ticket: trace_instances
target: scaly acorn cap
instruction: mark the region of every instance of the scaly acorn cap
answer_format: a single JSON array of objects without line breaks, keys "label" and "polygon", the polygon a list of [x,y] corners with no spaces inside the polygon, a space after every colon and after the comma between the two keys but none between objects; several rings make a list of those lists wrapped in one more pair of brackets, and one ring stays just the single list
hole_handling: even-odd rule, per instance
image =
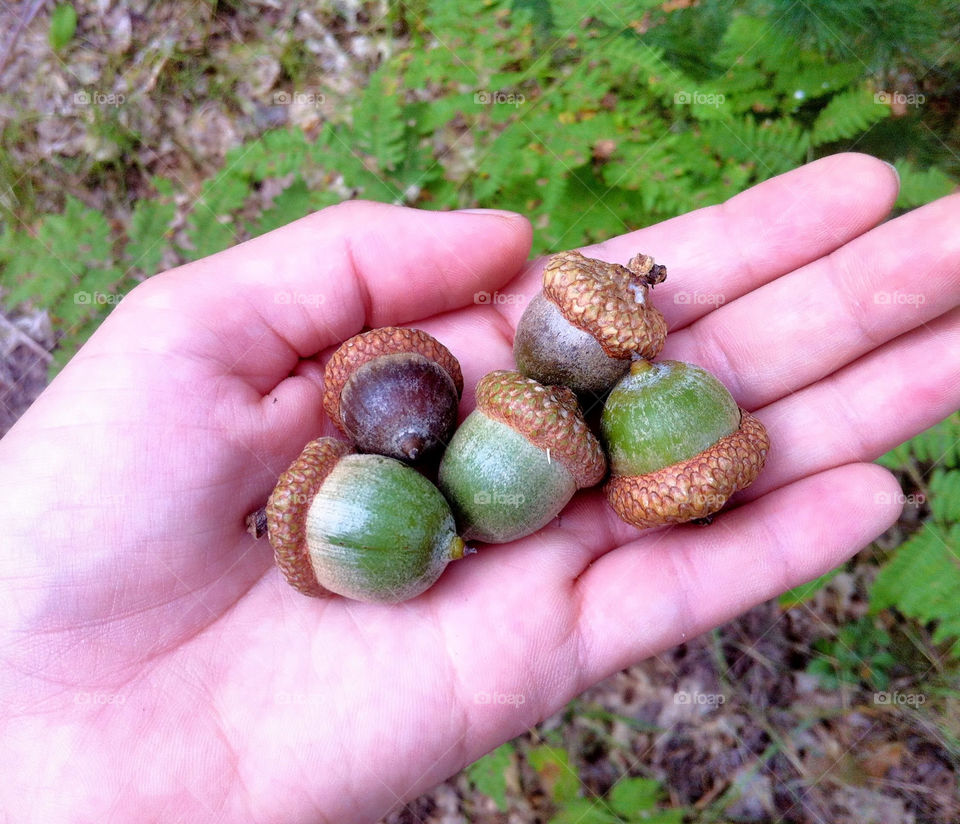
[{"label": "scaly acorn cap", "polygon": [[349,339],[337,349],[325,368],[323,405],[327,414],[340,430],[347,433],[341,414],[340,405],[342,390],[352,374],[360,367],[381,356],[408,353],[416,353],[438,364],[451,376],[459,398],[463,390],[463,377],[459,363],[455,357],[444,345],[423,330],[401,327],[381,327],[357,335]]},{"label": "scaly acorn cap", "polygon": [[268,538],[274,549],[275,561],[289,583],[302,593],[312,596],[333,595],[318,583],[310,561],[306,538],[306,514],[321,485],[340,459],[352,451],[349,445],[334,438],[324,437],[307,444],[297,459],[280,475],[266,506]]},{"label": "scaly acorn cap", "polygon": [[612,476],[605,486],[605,493],[610,504],[622,519],[642,529],[680,523],[709,516],[719,510],[734,493],[752,484],[762,470],[770,444],[766,429],[756,417],[741,408],[740,428],[721,438],[711,447],[690,458],[648,474],[633,476]]},{"label": "scaly acorn cap", "polygon": [[649,288],[664,281],[667,275],[666,267],[654,263],[653,257],[638,253],[624,266],[587,257],[577,251],[567,251],[550,256],[543,274],[543,296],[557,306],[563,315],[571,324],[593,336],[609,357],[623,359],[638,356],[649,360],[655,358],[663,348],[667,330],[665,318],[647,299]]},{"label": "scaly acorn cap", "polygon": [[606,471],[606,457],[600,444],[587,425],[580,411],[576,396],[568,387],[544,385],[515,371],[501,370],[489,373],[478,382],[476,389],[476,407],[489,417],[502,422],[526,437],[530,442],[560,462],[571,473],[579,489],[599,483]]}]

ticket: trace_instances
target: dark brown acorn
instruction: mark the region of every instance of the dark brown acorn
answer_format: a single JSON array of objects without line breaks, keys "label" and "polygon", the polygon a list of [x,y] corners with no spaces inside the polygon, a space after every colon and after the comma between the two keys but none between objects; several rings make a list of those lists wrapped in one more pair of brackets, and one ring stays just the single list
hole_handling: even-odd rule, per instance
[{"label": "dark brown acorn", "polygon": [[456,424],[458,403],[463,390],[463,379],[458,361],[444,345],[422,330],[399,327],[383,327],[360,334],[346,341],[333,355],[325,369],[324,407],[333,422],[351,438],[359,451],[377,453],[412,463],[433,455],[447,443]]}]

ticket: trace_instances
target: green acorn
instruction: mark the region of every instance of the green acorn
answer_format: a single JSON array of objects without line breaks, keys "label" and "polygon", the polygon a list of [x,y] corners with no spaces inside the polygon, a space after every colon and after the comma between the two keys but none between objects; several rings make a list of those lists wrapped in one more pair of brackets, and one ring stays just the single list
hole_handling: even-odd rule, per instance
[{"label": "green acorn", "polygon": [[464,542],[458,537],[450,507],[435,486],[415,470],[397,460],[379,455],[351,454],[348,445],[332,438],[322,438],[308,443],[299,457],[280,477],[266,507],[267,530],[277,564],[291,585],[310,596],[335,594],[361,601],[395,603],[418,596],[436,581],[450,561],[464,557]]},{"label": "green acorn", "polygon": [[611,477],[604,489],[609,503],[624,521],[643,528],[704,518],[721,509],[733,493],[752,484],[763,467],[770,444],[765,428],[754,416],[739,407],[724,385],[707,371],[695,365],[676,361],[647,362],[639,359],[632,364],[629,373],[610,391],[601,418],[601,431],[610,461]]},{"label": "green acorn", "polygon": [[485,376],[476,387],[477,406],[456,431],[441,461],[438,484],[450,503],[465,539],[497,543],[510,541],[531,534],[555,518],[577,490],[598,483],[607,469],[602,449],[584,421],[573,392],[562,386],[545,386],[514,371],[496,371]]}]

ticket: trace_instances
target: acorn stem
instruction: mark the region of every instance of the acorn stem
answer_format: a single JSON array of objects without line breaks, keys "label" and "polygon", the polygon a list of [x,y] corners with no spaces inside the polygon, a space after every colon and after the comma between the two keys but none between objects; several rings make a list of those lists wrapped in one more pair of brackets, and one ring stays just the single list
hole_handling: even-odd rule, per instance
[{"label": "acorn stem", "polygon": [[256,539],[263,537],[267,532],[267,523],[266,504],[254,512],[247,515],[245,521],[248,533]]},{"label": "acorn stem", "polygon": [[630,373],[632,376],[636,376],[646,372],[653,368],[653,364],[648,360],[641,358],[636,358],[631,361],[630,369]]},{"label": "acorn stem", "polygon": [[654,263],[654,259],[650,256],[642,253],[637,253],[627,264],[626,268],[637,276],[642,283],[651,288],[665,280],[667,276],[667,270],[666,266]]},{"label": "acorn stem", "polygon": [[467,546],[459,535],[455,535],[450,544],[450,556],[451,560],[457,560],[462,558],[467,555],[477,553],[476,547]]}]

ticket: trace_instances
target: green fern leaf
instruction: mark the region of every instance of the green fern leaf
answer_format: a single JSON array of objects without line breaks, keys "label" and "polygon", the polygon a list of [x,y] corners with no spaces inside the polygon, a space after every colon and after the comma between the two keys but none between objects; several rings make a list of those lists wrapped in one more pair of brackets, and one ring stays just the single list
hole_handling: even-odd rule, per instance
[{"label": "green fern leaf", "polygon": [[957,182],[936,167],[930,167],[924,170],[920,170],[909,160],[902,158],[894,162],[900,176],[900,188],[896,206],[900,208],[912,208],[923,205],[951,193],[957,188]]},{"label": "green fern leaf", "polygon": [[405,151],[405,125],[403,107],[394,80],[385,66],[373,74],[364,93],[353,111],[352,141],[357,150],[371,157],[380,171],[385,173],[396,168],[403,159]]},{"label": "green fern leaf", "polygon": [[161,262],[164,250],[168,241],[167,233],[176,213],[176,206],[171,197],[173,187],[168,181],[158,178],[153,181],[158,197],[145,197],[138,200],[133,209],[127,234],[128,240],[124,252],[124,256],[132,268],[148,276],[155,273]]},{"label": "green fern leaf", "polygon": [[887,118],[890,112],[889,107],[877,100],[872,92],[865,88],[857,88],[835,95],[819,114],[813,126],[811,140],[814,146],[854,137],[869,129],[873,124]]},{"label": "green fern leaf", "polygon": [[[921,622],[938,622],[933,637],[937,643],[960,637],[960,524],[955,524],[949,529],[927,521],[922,529],[896,550],[891,560],[881,570],[870,589],[870,610],[874,612],[893,606],[905,615]],[[960,657],[960,645],[954,645],[951,653]]]},{"label": "green fern leaf", "polygon": [[920,463],[929,463],[948,468],[960,468],[960,412],[953,414],[936,425],[880,457],[877,462],[891,469],[904,469],[914,460]]},{"label": "green fern leaf", "polygon": [[929,484],[930,498],[929,502],[932,516],[935,520],[943,524],[960,523],[960,470],[949,471],[937,468],[932,474]]}]

